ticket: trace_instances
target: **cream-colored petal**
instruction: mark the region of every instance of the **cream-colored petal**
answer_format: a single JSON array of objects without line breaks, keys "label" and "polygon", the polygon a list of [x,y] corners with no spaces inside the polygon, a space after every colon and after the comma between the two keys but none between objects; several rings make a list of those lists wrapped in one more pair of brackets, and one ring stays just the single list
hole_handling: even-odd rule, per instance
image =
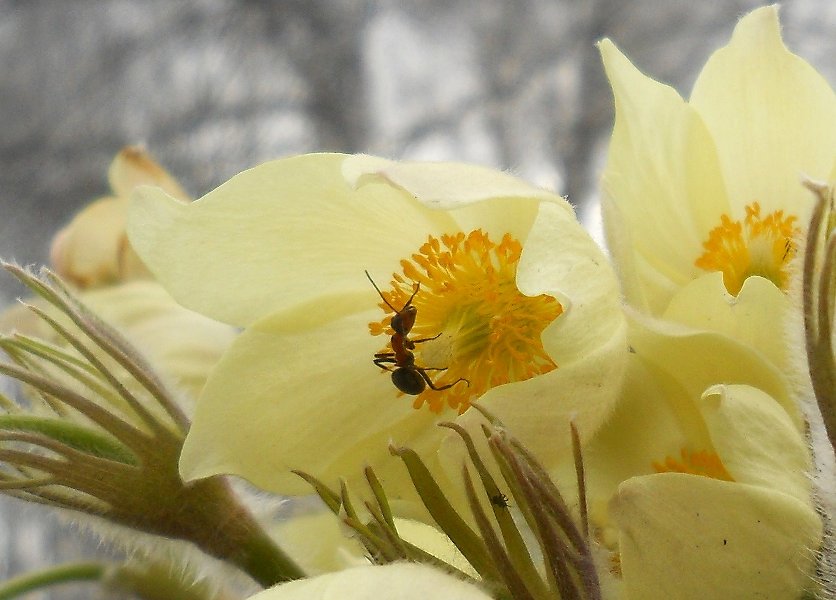
[{"label": "cream-colored petal", "polygon": [[[371,362],[386,340],[369,336],[367,323],[377,317],[365,294],[356,294],[336,300],[320,299],[298,309],[280,313],[253,324],[236,341],[213,372],[198,403],[194,421],[181,456],[180,471],[187,480],[219,473],[235,473],[268,490],[286,494],[308,494],[311,488],[289,470],[300,469],[318,477],[359,476],[365,463],[373,464],[389,457],[385,442],[388,432],[402,421],[432,419],[430,412],[412,410],[410,399],[399,399],[389,377]],[[363,441],[373,437],[377,443],[371,449]],[[339,465],[339,473],[331,472],[335,464]]]},{"label": "cream-colored petal", "polygon": [[336,297],[361,290],[375,294],[363,272],[368,269],[378,280],[395,271],[401,259],[410,255],[432,234],[447,231],[453,222],[442,212],[428,210],[405,193],[382,183],[371,183],[353,191],[340,174],[343,156],[323,154],[298,156],[270,162],[241,173],[191,205],[178,202],[157,188],[138,188],[129,215],[129,237],[140,256],[168,290],[184,305],[223,321],[244,326],[278,310],[304,305],[327,290]]},{"label": "cream-colored petal", "polygon": [[633,478],[623,483],[612,505],[613,514],[621,530],[619,545],[624,583],[629,598],[654,599],[758,598],[791,599],[801,597],[804,588],[811,580],[815,551],[821,539],[822,528],[819,518],[811,507],[788,495],[760,487],[677,473],[664,473]]},{"label": "cream-colored petal", "polygon": [[139,280],[81,293],[81,299],[98,315],[124,332],[132,343],[167,377],[168,381],[189,392],[195,399],[203,386],[210,371],[237,336],[237,331],[233,328],[183,308],[155,281]]},{"label": "cream-colored petal", "polygon": [[780,371],[786,373],[791,372],[791,364],[785,332],[787,327],[786,320],[791,308],[789,298],[769,280],[755,276],[746,279],[740,292],[736,297],[728,293],[723,282],[723,273],[713,272],[696,279],[677,291],[662,318],[695,328],[723,334],[760,352]]},{"label": "cream-colored petal", "polygon": [[629,343],[636,353],[650,364],[679,381],[687,397],[698,399],[707,388],[720,382],[731,384],[746,384],[763,390],[775,399],[789,414],[801,431],[802,420],[787,377],[782,373],[758,351],[747,345],[719,333],[697,330],[671,322],[655,320],[638,314],[634,311],[628,311],[630,326]]},{"label": "cream-colored petal", "polygon": [[537,187],[508,173],[472,164],[441,162],[397,162],[366,155],[355,155],[347,158],[343,164],[343,173],[350,184],[359,187],[370,182],[384,182],[407,193],[429,209],[450,211],[449,216],[456,224],[455,228],[467,232],[480,228],[498,242],[506,232],[524,244],[541,201],[555,203],[574,216],[567,202],[552,192]]},{"label": "cream-colored petal", "polygon": [[712,55],[699,76],[691,96],[691,103],[700,113],[715,140],[731,203],[737,207],[733,219],[742,217],[744,204],[759,201],[766,214],[779,208],[798,216],[801,224],[806,224],[811,196],[797,185],[801,174],[820,179],[827,177],[836,156],[836,96],[827,81],[807,63],[787,50],[781,39],[776,5],[752,11],[739,22],[729,44]]},{"label": "cream-colored petal", "polygon": [[[599,43],[604,65],[615,95],[616,119],[603,180],[605,198],[618,205],[625,224],[630,230],[633,247],[642,260],[674,285],[682,285],[696,273],[694,262],[702,252],[701,245],[706,232],[716,225],[719,215],[728,210],[728,202],[713,142],[699,115],[671,88],[654,81],[638,71],[608,39]],[[667,298],[647,297],[648,305],[655,311],[666,304]],[[605,219],[605,230],[610,226]]]},{"label": "cream-colored petal", "polygon": [[556,298],[561,304],[564,312],[543,331],[542,338],[544,347],[556,364],[561,368],[576,360],[589,360],[588,354],[605,345],[613,345],[613,354],[606,357],[613,374],[619,372],[626,357],[626,333],[625,320],[621,310],[618,283],[608,259],[570,213],[560,204],[543,203],[522,253],[517,274],[517,285],[522,293],[532,296],[547,294]]},{"label": "cream-colored petal", "polygon": [[[63,228],[53,238],[50,251],[50,260],[56,272],[65,279],[82,288],[111,284],[123,279],[124,271],[123,267],[125,253],[130,252],[125,233],[127,205],[127,199],[110,197],[98,200],[86,206]],[[147,270],[140,269],[139,273],[128,273],[129,276],[140,275],[147,275]]]},{"label": "cream-colored petal", "polygon": [[632,355],[619,402],[610,416],[583,451],[583,455],[587,480],[587,499],[590,517],[596,527],[606,526],[609,522],[608,504],[621,482],[634,476],[655,473],[654,463],[663,463],[667,456],[677,457],[685,445],[690,428],[684,427],[666,389],[659,384],[660,375],[649,369],[636,355]]},{"label": "cream-colored petal", "polygon": [[[480,403],[499,418],[515,436],[549,468],[558,463],[571,448],[569,421],[573,419],[583,440],[587,440],[601,425],[611,412],[621,389],[627,351],[622,339],[615,336],[606,343],[590,350],[583,360],[576,360],[547,373],[526,380],[492,388],[481,397]],[[465,421],[479,418],[475,411],[470,411],[458,419]]]},{"label": "cream-colored petal", "polygon": [[270,532],[281,548],[310,576],[366,564],[365,549],[357,539],[349,537],[347,527],[342,524],[339,518],[330,511],[324,509],[310,514],[296,515],[270,526]]},{"label": "cream-colored petal", "polygon": [[142,185],[151,185],[161,188],[174,198],[185,201],[190,199],[189,195],[184,191],[180,185],[144,148],[137,146],[129,146],[122,149],[116,156],[110,166],[108,174],[109,184],[117,197],[128,198],[135,187]]},{"label": "cream-colored petal", "polygon": [[399,535],[406,541],[426,551],[437,558],[472,577],[477,578],[478,574],[451,540],[436,527],[417,521],[405,519],[394,519]]},{"label": "cream-colored petal", "polygon": [[664,303],[663,299],[671,296],[677,288],[677,284],[647,265],[646,261],[633,250],[633,233],[617,202],[616,203],[604,189],[601,194],[600,207],[603,222],[606,223],[605,231],[605,242],[610,256],[614,257],[613,267],[618,277],[624,302],[643,312],[650,311],[650,300],[655,298],[658,312]]},{"label": "cream-colored petal", "polygon": [[810,456],[805,440],[783,408],[767,394],[753,387],[737,385],[718,385],[708,389],[703,396],[700,404],[701,412],[708,426],[714,448],[726,469],[737,482],[758,485],[790,495],[805,503],[810,503]]},{"label": "cream-colored petal", "polygon": [[279,585],[252,596],[249,600],[381,600],[426,600],[431,598],[441,600],[490,600],[490,596],[475,586],[455,578],[439,570],[423,565],[408,563],[397,563],[383,566],[359,567]]},{"label": "cream-colored petal", "polygon": [[347,181],[356,188],[370,181],[383,180],[407,192],[428,207],[443,210],[450,210],[480,201],[502,198],[532,199],[551,202],[560,200],[553,192],[535,186],[508,173],[473,164],[446,162],[397,162],[366,155],[357,155],[346,158],[343,164],[343,173]]}]

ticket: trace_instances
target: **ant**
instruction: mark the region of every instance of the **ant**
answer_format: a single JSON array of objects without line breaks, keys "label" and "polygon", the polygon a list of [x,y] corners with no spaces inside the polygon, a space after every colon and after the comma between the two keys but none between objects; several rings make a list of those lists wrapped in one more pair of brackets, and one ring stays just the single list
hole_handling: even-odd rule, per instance
[{"label": "ant", "polygon": [[415,358],[413,352],[416,344],[433,340],[439,337],[441,333],[433,337],[414,340],[409,339],[408,335],[414,325],[417,315],[417,308],[411,303],[420,289],[420,282],[416,284],[412,294],[403,307],[399,310],[392,306],[386,299],[367,271],[364,271],[367,277],[386,305],[395,313],[391,320],[391,326],[394,333],[391,337],[390,344],[393,352],[381,352],[374,355],[373,363],[377,366],[391,372],[391,379],[396,388],[405,394],[417,395],[424,391],[427,386],[432,390],[439,391],[448,389],[460,382],[465,382],[469,386],[470,382],[462,377],[451,383],[437,387],[427,373],[427,371],[443,371],[447,368],[439,368],[421,367],[415,364]]}]

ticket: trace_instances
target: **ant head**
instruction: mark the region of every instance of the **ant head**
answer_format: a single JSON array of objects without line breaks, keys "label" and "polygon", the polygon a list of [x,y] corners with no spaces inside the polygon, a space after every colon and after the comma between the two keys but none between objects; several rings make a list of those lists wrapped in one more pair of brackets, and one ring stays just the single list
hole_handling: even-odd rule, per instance
[{"label": "ant head", "polygon": [[381,291],[372,279],[368,271],[364,271],[367,277],[383,301],[395,314],[392,318],[391,323],[392,328],[395,333],[402,336],[408,335],[415,322],[417,314],[417,309],[411,304],[414,298],[420,289],[420,283],[416,283],[413,292],[407,301],[401,309],[396,309],[385,297]]}]

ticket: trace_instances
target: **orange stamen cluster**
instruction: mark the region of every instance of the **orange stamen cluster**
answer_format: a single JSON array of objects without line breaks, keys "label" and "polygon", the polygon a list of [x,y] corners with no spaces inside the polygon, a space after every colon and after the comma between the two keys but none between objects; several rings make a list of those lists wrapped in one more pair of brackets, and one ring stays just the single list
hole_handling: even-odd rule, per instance
[{"label": "orange stamen cluster", "polygon": [[[409,335],[414,339],[434,339],[415,345],[415,365],[442,371],[430,371],[437,388],[460,379],[468,380],[441,392],[427,388],[416,397],[413,407],[418,408],[426,404],[432,412],[440,413],[448,406],[461,414],[468,409],[471,401],[492,387],[529,378],[553,370],[556,366],[545,351],[540,338],[544,328],[562,313],[562,306],[551,296],[526,297],[516,288],[516,271],[522,248],[517,240],[506,234],[498,244],[491,241],[486,233],[479,229],[466,234],[462,232],[429,238],[410,259],[401,261],[402,274],[393,274],[392,292],[383,292],[386,301],[394,307],[403,307],[419,283],[420,289],[411,302],[417,310],[417,319]],[[392,310],[382,302],[381,307],[388,314],[381,321],[369,323],[371,335],[392,335],[391,322]],[[391,351],[391,344],[382,351]]]},{"label": "orange stamen cluster", "polygon": [[800,229],[795,225],[796,216],[785,216],[782,210],[774,211],[765,217],[761,217],[761,208],[758,202],[745,206],[746,215],[743,222],[732,220],[727,214],[721,215],[721,224],[709,232],[709,239],[703,243],[704,252],[695,262],[696,266],[707,271],[722,271],[726,289],[733,295],[737,295],[747,277],[757,275],[768,279],[781,289],[786,290],[789,277],[787,266],[796,252],[796,238]]},{"label": "orange stamen cluster", "polygon": [[668,456],[663,463],[654,462],[653,467],[658,473],[671,472],[684,473],[702,476],[725,481],[735,481],[728,472],[717,454],[709,451],[699,451],[691,452],[684,448],[681,451],[679,460]]}]

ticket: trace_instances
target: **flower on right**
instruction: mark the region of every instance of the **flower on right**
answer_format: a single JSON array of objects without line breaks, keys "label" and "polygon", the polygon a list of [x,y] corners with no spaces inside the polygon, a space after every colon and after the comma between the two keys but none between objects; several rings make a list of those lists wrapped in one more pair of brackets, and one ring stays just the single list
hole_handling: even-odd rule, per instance
[{"label": "flower on right", "polygon": [[687,103],[675,90],[640,73],[609,39],[601,42],[600,49],[615,99],[616,118],[603,179],[602,207],[606,237],[616,263],[628,303],[641,311],[662,317],[682,295],[699,296],[697,303],[731,295],[743,301],[749,296],[771,303],[788,288],[790,262],[798,250],[798,240],[805,230],[813,203],[812,195],[799,184],[802,176],[831,182],[836,176],[836,96],[827,81],[802,59],[788,51],[782,42],[776,6],[769,6],[751,12],[739,21],[729,44],[713,53],[699,75]]},{"label": "flower on right", "polygon": [[625,297],[631,355],[626,384],[614,414],[585,449],[592,534],[611,552],[610,572],[629,598],[798,597],[816,591],[816,557],[828,549],[809,483],[815,474],[803,406],[811,395],[806,374],[806,354],[791,330],[800,328],[797,280],[806,231],[815,199],[802,184],[802,177],[830,182],[836,180],[836,96],[828,83],[808,64],[787,50],[781,38],[777,7],[759,8],[740,19],[729,43],[709,57],[687,102],[673,89],[644,75],[607,39],[599,45],[614,95],[616,118],[602,181],[601,203],[606,237]]}]

